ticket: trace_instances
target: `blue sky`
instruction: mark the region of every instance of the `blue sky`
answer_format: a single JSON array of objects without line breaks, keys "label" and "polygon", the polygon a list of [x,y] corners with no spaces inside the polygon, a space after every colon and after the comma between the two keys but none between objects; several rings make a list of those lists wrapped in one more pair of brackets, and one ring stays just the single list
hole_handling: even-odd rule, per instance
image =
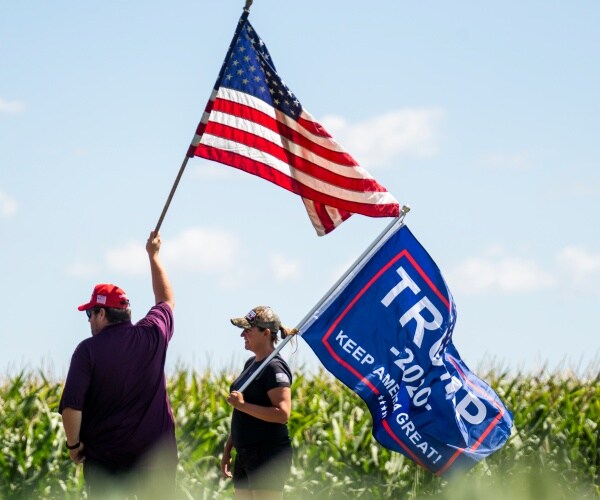
[{"label": "blue sky", "polygon": [[[531,371],[542,367],[584,369],[599,359],[600,255],[599,93],[600,5],[596,2],[509,1],[494,5],[477,2],[376,2],[255,0],[249,19],[266,43],[280,74],[308,111],[384,186],[412,209],[405,222],[439,265],[456,300],[458,317],[453,339],[466,364],[480,371],[492,366]],[[0,261],[2,320],[0,327],[0,372],[41,367],[63,375],[75,345],[89,334],[87,319],[75,307],[87,301],[95,283],[112,281],[128,291],[136,320],[153,304],[144,242],[157,221],[212,88],[243,5],[243,1],[101,2],[5,2],[0,9]],[[295,326],[390,220],[354,216],[326,237],[317,238],[299,198],[267,182],[234,169],[195,158],[189,162],[162,227],[164,261],[176,291],[176,332],[168,356],[168,370],[180,365],[201,370],[235,369],[248,355],[230,319],[259,304],[270,304],[289,326]],[[302,339],[295,348],[283,351],[295,368],[320,366]]]}]

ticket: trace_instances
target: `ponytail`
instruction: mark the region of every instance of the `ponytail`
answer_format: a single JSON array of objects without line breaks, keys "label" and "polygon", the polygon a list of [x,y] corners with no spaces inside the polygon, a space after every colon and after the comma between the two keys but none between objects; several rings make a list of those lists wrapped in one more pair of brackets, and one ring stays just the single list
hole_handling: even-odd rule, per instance
[{"label": "ponytail", "polygon": [[282,340],[286,338],[287,336],[294,335],[298,333],[298,330],[294,328],[293,329],[287,328],[282,325],[280,325],[279,330],[278,332],[271,332],[271,339],[274,344],[278,343],[278,333],[280,334],[279,335]]}]

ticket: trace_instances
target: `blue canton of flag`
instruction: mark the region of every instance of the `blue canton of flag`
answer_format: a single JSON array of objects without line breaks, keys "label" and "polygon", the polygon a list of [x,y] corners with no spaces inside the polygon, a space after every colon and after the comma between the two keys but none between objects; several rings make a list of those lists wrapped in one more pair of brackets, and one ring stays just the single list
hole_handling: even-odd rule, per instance
[{"label": "blue canton of flag", "polygon": [[273,107],[291,117],[299,117],[302,111],[301,104],[277,73],[268,50],[266,46],[253,29],[249,22],[246,22],[243,31],[243,37],[238,39],[230,58],[222,68],[220,77],[223,86],[256,96],[268,102],[272,103]]},{"label": "blue canton of flag", "polygon": [[433,473],[443,475],[455,468],[469,468],[504,445],[510,435],[513,417],[492,389],[469,370],[460,357],[452,341],[452,334],[456,319],[456,310],[453,298],[436,264],[405,225],[391,234],[362,266],[351,274],[300,329],[300,333],[328,370],[355,392],[366,402],[373,419],[373,435],[383,446],[403,454]]}]

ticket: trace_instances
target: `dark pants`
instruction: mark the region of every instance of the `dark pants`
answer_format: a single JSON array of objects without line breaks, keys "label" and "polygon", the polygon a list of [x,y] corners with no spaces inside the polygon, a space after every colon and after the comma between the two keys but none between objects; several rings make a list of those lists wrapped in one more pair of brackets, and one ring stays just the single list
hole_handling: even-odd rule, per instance
[{"label": "dark pants", "polygon": [[236,455],[233,472],[233,482],[236,489],[283,491],[285,483],[290,475],[293,451],[291,445],[282,445],[284,446],[236,449]]},{"label": "dark pants", "polygon": [[118,496],[123,498],[154,499],[161,499],[174,498],[176,493],[176,465],[158,468],[128,467],[116,467],[86,458],[83,467],[84,477],[89,498],[101,498],[109,496]]}]

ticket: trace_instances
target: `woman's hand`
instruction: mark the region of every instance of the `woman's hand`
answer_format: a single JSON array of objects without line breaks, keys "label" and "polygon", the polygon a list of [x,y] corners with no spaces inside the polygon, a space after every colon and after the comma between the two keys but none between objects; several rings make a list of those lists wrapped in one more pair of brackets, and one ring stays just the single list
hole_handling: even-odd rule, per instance
[{"label": "woman's hand", "polygon": [[233,446],[231,434],[226,441],[220,466],[223,476],[227,478],[232,478],[231,467],[231,453]]},{"label": "woman's hand", "polygon": [[225,449],[227,450],[224,450],[223,455],[221,462],[221,469],[223,476],[227,478],[231,478],[232,477],[231,468],[231,454],[230,450]]},{"label": "woman's hand", "polygon": [[227,402],[232,406],[237,409],[241,409],[239,408],[244,405],[244,398],[242,393],[237,391],[232,391],[229,395],[227,399]]}]

